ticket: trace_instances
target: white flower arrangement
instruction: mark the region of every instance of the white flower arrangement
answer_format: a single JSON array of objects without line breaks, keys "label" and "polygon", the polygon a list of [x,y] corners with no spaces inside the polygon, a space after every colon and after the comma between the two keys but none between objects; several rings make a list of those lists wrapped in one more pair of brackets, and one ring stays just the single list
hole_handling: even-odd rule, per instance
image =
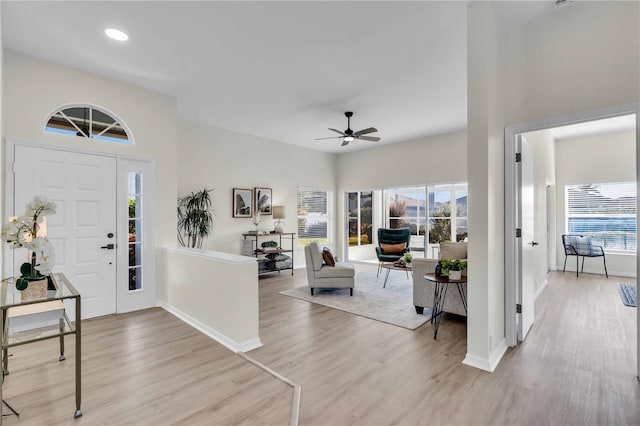
[{"label": "white flower arrangement", "polygon": [[31,263],[26,263],[21,266],[21,273],[25,276],[31,278],[43,277],[50,274],[55,264],[55,255],[53,246],[46,237],[37,236],[38,230],[44,216],[56,213],[56,207],[55,203],[47,201],[45,197],[36,196],[25,208],[25,214],[4,225],[2,229],[2,239],[7,242],[12,249],[21,248],[26,248],[32,252]]}]

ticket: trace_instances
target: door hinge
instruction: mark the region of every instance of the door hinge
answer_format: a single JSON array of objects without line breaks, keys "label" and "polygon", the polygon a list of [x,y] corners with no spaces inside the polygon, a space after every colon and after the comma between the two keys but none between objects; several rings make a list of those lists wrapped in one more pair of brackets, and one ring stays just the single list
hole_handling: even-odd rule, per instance
[{"label": "door hinge", "polygon": [[13,174],[15,174],[16,170],[16,164],[17,163],[13,162],[11,164],[11,169]]},{"label": "door hinge", "polygon": [[516,304],[516,313],[521,314],[522,312],[522,305],[520,304]]},{"label": "door hinge", "polygon": [[520,153],[516,153],[515,156],[515,161],[518,163],[522,161],[522,154]]},{"label": "door hinge", "polygon": [[522,229],[520,228],[516,228],[516,238],[518,238],[522,237]]}]

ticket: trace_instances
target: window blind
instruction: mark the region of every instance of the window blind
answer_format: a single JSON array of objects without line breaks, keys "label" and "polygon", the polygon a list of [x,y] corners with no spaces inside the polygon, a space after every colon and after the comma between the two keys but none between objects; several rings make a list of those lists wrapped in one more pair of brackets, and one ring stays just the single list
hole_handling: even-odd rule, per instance
[{"label": "window blind", "polygon": [[609,250],[635,252],[637,248],[637,228],[636,224],[637,202],[636,182],[618,182],[616,183],[597,183],[566,186],[567,228],[567,232],[571,234],[591,235],[593,243]]},{"label": "window blind", "polygon": [[315,239],[321,243],[328,243],[329,223],[329,191],[322,189],[298,188],[297,200],[298,220],[298,242],[299,246],[304,246]]}]

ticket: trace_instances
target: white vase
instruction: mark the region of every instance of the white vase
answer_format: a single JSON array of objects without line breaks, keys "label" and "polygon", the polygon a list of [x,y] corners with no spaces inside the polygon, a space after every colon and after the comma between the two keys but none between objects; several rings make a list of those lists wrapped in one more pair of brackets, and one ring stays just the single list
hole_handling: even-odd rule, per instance
[{"label": "white vase", "polygon": [[277,221],[274,225],[274,232],[279,233],[285,233],[285,227],[283,222],[279,221]]},{"label": "white vase", "polygon": [[461,278],[461,271],[456,271],[450,270],[449,273],[449,279],[452,280],[460,280]]}]

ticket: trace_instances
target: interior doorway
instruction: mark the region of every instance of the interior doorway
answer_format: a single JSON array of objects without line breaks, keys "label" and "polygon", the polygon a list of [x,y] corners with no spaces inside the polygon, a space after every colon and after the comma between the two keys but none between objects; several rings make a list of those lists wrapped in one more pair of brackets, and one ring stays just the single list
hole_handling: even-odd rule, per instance
[{"label": "interior doorway", "polygon": [[[554,164],[559,176],[543,176],[541,186],[538,178],[539,204],[533,209],[543,220],[534,221],[539,229],[544,231],[541,236],[547,248],[539,254],[540,272],[545,275],[558,264],[558,259],[564,256],[563,247],[558,236],[564,233],[582,233],[604,245],[609,244],[607,250],[615,253],[621,245],[615,240],[623,238],[620,232],[607,234],[602,227],[603,217],[588,222],[578,214],[570,215],[567,195],[571,188],[589,183],[591,188],[601,190],[597,194],[601,203],[625,196],[611,192],[604,182],[615,188],[617,182],[632,181],[635,188],[638,172],[637,147],[640,143],[638,139],[638,105],[630,105],[518,126],[505,128],[505,241],[505,314],[506,334],[508,346],[514,346],[527,335],[519,333],[523,314],[517,311],[526,307],[520,302],[529,292],[522,288],[524,282],[522,260],[517,249],[522,243],[517,236],[519,222],[518,211],[521,201],[518,197],[519,184],[516,178],[518,172],[516,155],[518,135],[528,136],[533,132],[550,132],[554,129],[573,127],[579,125],[597,127],[606,122],[610,123],[624,121],[631,124],[631,130],[627,130],[629,143],[626,150],[617,150],[611,143],[607,146],[600,140],[599,151],[590,158],[586,151],[590,144],[595,144],[601,137],[593,137],[589,140],[585,139],[582,145],[576,145],[576,141],[554,151],[570,159],[559,164]],[[618,269],[624,274],[623,260],[626,259],[629,272],[627,276],[632,277],[632,282],[636,281],[637,261],[636,248],[637,198],[634,193],[633,238],[624,238],[631,255],[619,256]],[[628,170],[630,176],[623,176],[620,165],[606,165],[606,158],[612,158],[620,163],[620,157],[630,160]],[[592,207],[586,210],[576,209],[577,213],[603,213]],[[585,272],[601,273],[594,265],[586,267]],[[536,281],[533,294],[538,295],[542,289]],[[598,178],[597,173],[603,170],[609,173]],[[608,151],[616,152],[615,156],[602,154]],[[591,172],[579,174],[577,170]]]}]

